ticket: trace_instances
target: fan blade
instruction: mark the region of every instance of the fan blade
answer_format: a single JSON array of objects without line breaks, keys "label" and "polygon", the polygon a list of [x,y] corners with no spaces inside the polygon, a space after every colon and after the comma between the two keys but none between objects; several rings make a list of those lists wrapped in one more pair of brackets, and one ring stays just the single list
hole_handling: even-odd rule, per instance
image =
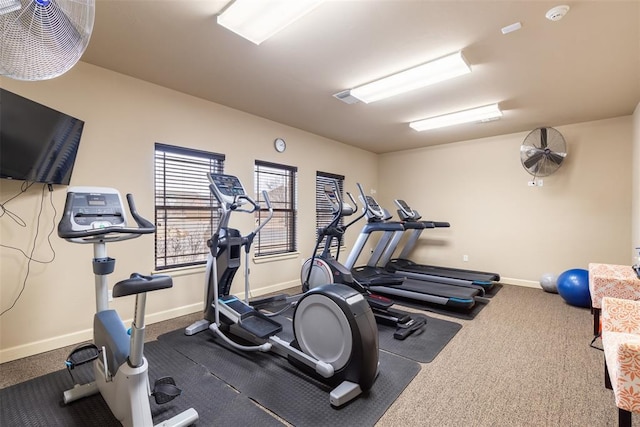
[{"label": "fan blade", "polygon": [[532,155],[532,156],[525,160],[523,164],[526,168],[530,168],[540,161],[543,158],[544,154],[543,152],[539,152]]},{"label": "fan blade", "polygon": [[548,158],[552,161],[558,165],[560,165],[564,159],[564,156],[561,155],[553,152],[549,152],[547,155]]},{"label": "fan blade", "polygon": [[542,149],[547,148],[547,128],[544,127],[540,129],[541,133],[541,147],[544,148]]}]

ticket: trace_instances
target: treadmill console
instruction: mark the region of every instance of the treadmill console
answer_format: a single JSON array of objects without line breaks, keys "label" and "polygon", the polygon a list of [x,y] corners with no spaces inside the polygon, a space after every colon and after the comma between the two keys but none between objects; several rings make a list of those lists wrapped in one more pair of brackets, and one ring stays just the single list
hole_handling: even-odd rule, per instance
[{"label": "treadmill console", "polygon": [[246,192],[240,180],[235,176],[223,174],[209,173],[208,178],[211,184],[210,187],[217,199],[223,204],[230,205],[238,202],[243,203],[238,198],[238,196],[246,196]]},{"label": "treadmill console", "polygon": [[367,210],[373,216],[380,219],[384,219],[386,215],[385,214],[383,209],[372,196],[366,195],[364,201],[365,205],[366,203]]},{"label": "treadmill console", "polygon": [[71,231],[82,231],[100,228],[113,227],[126,227],[126,216],[120,193],[116,190],[111,188],[97,187],[70,187],[67,192],[71,194],[65,206],[65,213],[71,224]]},{"label": "treadmill console", "polygon": [[408,205],[405,201],[400,199],[396,199],[395,202],[399,209],[398,213],[401,214],[401,219],[405,220],[410,219],[415,219],[416,214]]}]

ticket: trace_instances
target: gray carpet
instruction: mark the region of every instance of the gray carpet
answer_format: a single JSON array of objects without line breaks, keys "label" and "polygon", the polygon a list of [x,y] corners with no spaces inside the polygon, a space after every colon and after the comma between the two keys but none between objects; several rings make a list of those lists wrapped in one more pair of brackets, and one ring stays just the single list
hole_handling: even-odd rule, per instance
[{"label": "gray carpet", "polygon": [[463,327],[432,363],[425,365],[416,378],[378,423],[377,427],[391,427],[417,424],[427,426],[508,426],[527,427],[554,426],[597,427],[616,426],[616,410],[612,392],[603,387],[603,353],[588,346],[592,336],[592,322],[589,310],[567,305],[559,295],[546,293],[539,289],[505,285],[473,321],[463,321]]}]

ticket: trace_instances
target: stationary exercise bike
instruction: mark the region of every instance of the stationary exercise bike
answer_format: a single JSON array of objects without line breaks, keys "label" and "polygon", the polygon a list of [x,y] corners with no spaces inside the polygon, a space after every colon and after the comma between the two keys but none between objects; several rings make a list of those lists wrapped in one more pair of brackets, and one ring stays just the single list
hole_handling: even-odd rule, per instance
[{"label": "stationary exercise bike", "polygon": [[217,229],[207,244],[210,248],[206,270],[204,318],[186,328],[185,334],[190,335],[209,329],[219,338],[236,350],[271,352],[288,359],[290,363],[316,378],[334,387],[330,393],[329,403],[336,407],[342,406],[373,386],[378,370],[378,333],[374,317],[369,306],[361,294],[344,285],[330,285],[320,286],[300,296],[297,300],[293,314],[292,327],[295,339],[288,341],[277,336],[283,329],[283,324],[229,293],[233,279],[241,263],[241,251],[245,251],[245,298],[249,295],[248,266],[250,248],[255,237],[274,216],[267,193],[262,192],[269,211],[268,217],[258,225],[256,229],[244,236],[239,231],[228,226],[231,214],[235,212],[253,213],[260,209],[259,204],[248,196],[239,179],[230,175],[210,173],[208,177],[211,184],[210,188],[220,205],[221,215]]},{"label": "stationary exercise bike", "polygon": [[[58,235],[72,243],[93,244],[94,250],[93,269],[95,277],[96,309],[93,325],[93,344],[81,345],[71,353],[66,363],[70,373],[75,367],[93,361],[95,381],[85,384],[79,384],[64,392],[64,403],[67,404],[84,397],[100,393],[117,419],[126,427],[153,427],[149,398],[153,395],[157,403],[166,403],[181,394],[171,377],[160,378],[155,384],[153,392],[149,390],[148,363],[143,353],[144,345],[146,292],[173,287],[171,277],[160,275],[145,276],[135,273],[114,285],[112,292],[113,297],[136,295],[134,319],[129,333],[116,311],[108,308],[108,292],[107,275],[114,271],[116,260],[107,256],[106,243],[126,240],[155,232],[155,226],[137,213],[132,195],[126,195],[130,212],[138,227],[127,227],[126,213],[119,192],[111,188],[93,187],[69,187],[67,194],[64,212],[58,227]],[[198,413],[191,408],[157,425],[174,427],[190,425],[198,420]]]},{"label": "stationary exercise bike", "polygon": [[[402,341],[415,332],[423,328],[426,323],[426,318],[422,316],[415,318],[392,309],[393,301],[386,297],[372,293],[359,283],[347,268],[338,261],[340,239],[344,234],[347,228],[364,217],[364,213],[345,225],[340,226],[340,219],[352,215],[357,209],[357,204],[349,192],[347,194],[353,203],[353,207],[341,199],[338,184],[335,180],[332,185],[328,184],[324,185],[324,193],[332,208],[333,219],[327,225],[318,229],[318,237],[311,257],[304,262],[301,269],[302,291],[307,291],[319,285],[329,283],[340,283],[348,286],[363,294],[371,308],[377,322],[386,325],[395,327],[394,338]],[[338,241],[338,252],[335,258],[331,252],[332,241]],[[325,241],[322,252],[318,255],[318,250],[323,240]]]}]

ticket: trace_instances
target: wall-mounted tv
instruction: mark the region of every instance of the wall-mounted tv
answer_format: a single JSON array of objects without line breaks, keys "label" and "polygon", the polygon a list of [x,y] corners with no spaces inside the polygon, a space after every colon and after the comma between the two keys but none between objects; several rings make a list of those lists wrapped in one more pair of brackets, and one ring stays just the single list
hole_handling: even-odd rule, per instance
[{"label": "wall-mounted tv", "polygon": [[83,121],[8,91],[0,88],[0,178],[56,184],[69,185],[84,125]]}]

